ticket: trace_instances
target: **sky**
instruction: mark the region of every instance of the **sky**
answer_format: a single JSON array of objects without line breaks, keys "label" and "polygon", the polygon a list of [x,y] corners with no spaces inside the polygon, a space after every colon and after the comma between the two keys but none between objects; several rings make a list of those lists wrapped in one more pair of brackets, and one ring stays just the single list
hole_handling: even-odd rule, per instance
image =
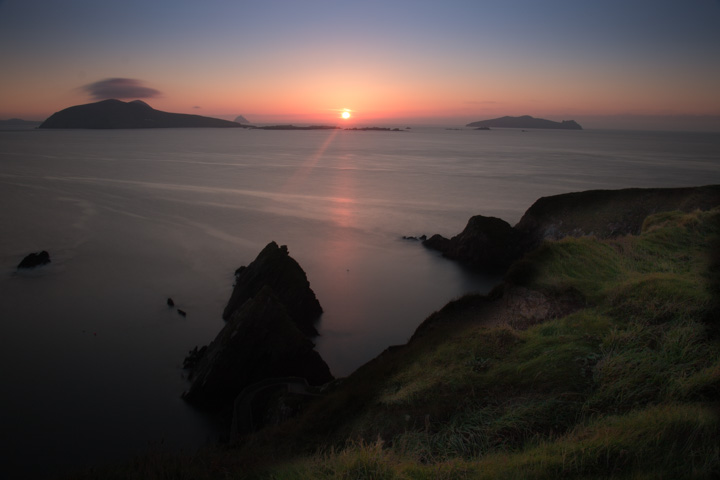
[{"label": "sky", "polygon": [[425,123],[455,125],[506,115],[530,115],[558,121],[572,118],[602,129],[616,125],[720,131],[720,0],[408,0],[202,0],[135,0],[113,1],[83,0],[0,0],[0,119],[17,118],[41,120],[66,107],[107,98],[141,99],[158,110],[230,118],[240,115],[255,123],[337,123],[344,108],[352,113],[348,123],[365,124]]}]

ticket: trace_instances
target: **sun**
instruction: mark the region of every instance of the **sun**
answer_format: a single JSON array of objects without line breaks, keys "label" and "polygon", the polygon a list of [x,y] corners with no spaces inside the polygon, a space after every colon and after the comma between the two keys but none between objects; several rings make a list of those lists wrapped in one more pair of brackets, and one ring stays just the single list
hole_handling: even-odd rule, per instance
[{"label": "sun", "polygon": [[348,120],[351,116],[350,110],[346,109],[344,109],[341,114],[341,118]]}]

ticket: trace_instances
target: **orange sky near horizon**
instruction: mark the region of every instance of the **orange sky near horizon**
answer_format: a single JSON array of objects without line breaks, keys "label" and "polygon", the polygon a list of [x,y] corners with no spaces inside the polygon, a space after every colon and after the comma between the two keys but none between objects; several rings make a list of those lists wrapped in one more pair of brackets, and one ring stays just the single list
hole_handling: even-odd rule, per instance
[{"label": "orange sky near horizon", "polygon": [[368,2],[361,5],[317,0],[306,5],[278,0],[256,5],[211,1],[201,5],[178,5],[164,0],[148,4],[135,0],[122,5],[73,0],[60,5],[48,0],[0,1],[0,59],[6,67],[0,71],[0,119],[16,117],[40,120],[61,109],[103,98],[92,86],[109,79],[126,79],[155,93],[137,96],[158,110],[231,118],[241,114],[254,122],[337,122],[340,108],[353,109],[353,116],[345,123],[431,121],[454,124],[506,115],[530,115],[557,120],[608,115],[687,115],[720,117],[720,28],[720,3],[708,0],[640,2],[607,1],[602,4],[556,0],[541,5],[529,0],[502,3],[458,0],[442,3],[426,1]]}]

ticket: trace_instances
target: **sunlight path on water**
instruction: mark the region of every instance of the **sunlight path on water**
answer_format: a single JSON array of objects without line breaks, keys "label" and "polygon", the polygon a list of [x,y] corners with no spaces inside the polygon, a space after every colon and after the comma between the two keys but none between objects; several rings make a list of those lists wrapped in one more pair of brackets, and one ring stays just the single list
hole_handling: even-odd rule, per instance
[{"label": "sunlight path on water", "polygon": [[295,187],[304,183],[310,173],[322,157],[329,146],[333,141],[340,130],[341,129],[333,129],[329,135],[319,147],[315,153],[308,157],[306,161],[299,165],[297,169],[280,189],[280,193],[295,190]]}]

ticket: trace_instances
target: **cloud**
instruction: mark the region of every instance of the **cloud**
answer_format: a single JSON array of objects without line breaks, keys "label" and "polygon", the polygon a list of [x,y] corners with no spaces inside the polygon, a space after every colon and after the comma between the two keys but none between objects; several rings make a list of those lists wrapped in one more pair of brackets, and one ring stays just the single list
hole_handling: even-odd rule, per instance
[{"label": "cloud", "polygon": [[150,98],[159,96],[161,92],[152,88],[143,86],[141,81],[135,79],[121,78],[110,78],[83,86],[80,88],[97,100],[111,99],[129,99]]}]

